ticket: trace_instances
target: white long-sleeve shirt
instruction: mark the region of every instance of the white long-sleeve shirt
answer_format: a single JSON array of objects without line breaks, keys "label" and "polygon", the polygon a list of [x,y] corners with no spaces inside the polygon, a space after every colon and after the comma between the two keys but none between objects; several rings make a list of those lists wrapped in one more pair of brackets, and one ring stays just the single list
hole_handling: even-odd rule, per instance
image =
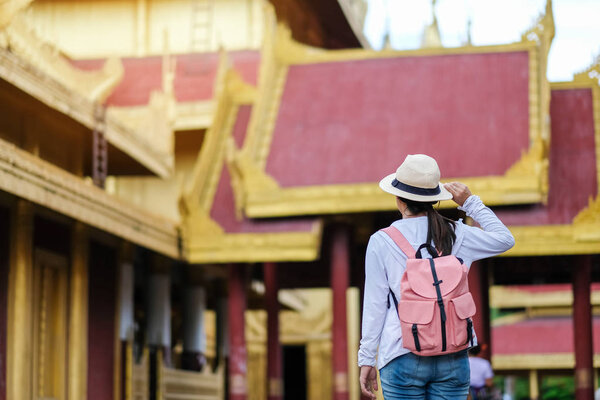
[{"label": "white long-sleeve shirt", "polygon": [[[358,354],[358,366],[376,366],[380,369],[393,359],[408,352],[402,345],[402,336],[399,318],[395,306],[388,307],[388,297],[391,289],[400,302],[400,282],[406,267],[406,256],[386,233],[378,231],[370,237],[366,252],[365,271],[366,277],[365,282],[362,327],[362,337]],[[478,196],[471,195],[459,209],[464,211],[480,225],[482,229],[466,225],[459,220],[456,224],[456,239],[451,253],[462,260],[468,268],[473,261],[497,255],[510,249],[516,243],[511,233],[490,209],[483,204]],[[415,249],[426,241],[428,226],[427,216],[397,220],[392,225],[400,231]]]}]

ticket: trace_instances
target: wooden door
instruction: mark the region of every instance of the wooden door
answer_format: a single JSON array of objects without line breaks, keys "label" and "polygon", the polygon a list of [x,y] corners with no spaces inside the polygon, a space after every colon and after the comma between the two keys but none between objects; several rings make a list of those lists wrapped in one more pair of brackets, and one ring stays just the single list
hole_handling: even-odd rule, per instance
[{"label": "wooden door", "polygon": [[66,400],[67,356],[68,291],[68,262],[67,258],[57,254],[37,249],[34,255],[33,294],[33,363],[32,368],[33,400]]}]

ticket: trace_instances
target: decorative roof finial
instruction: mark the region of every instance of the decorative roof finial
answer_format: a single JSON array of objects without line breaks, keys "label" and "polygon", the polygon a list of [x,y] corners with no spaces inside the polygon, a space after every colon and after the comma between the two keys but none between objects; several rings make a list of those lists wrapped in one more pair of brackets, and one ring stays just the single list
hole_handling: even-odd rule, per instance
[{"label": "decorative roof finial", "polygon": [[472,38],[471,34],[472,28],[472,20],[470,16],[467,21],[467,36],[465,45],[468,46],[472,46]]},{"label": "decorative roof finial", "polygon": [[441,36],[439,30],[435,8],[437,0],[432,0],[432,23],[425,28],[422,37],[421,48],[429,48],[442,47]]},{"label": "decorative roof finial", "polygon": [[573,79],[575,81],[587,81],[591,80],[595,81],[600,85],[600,53],[596,56],[595,56],[590,66],[578,73],[575,73]]}]

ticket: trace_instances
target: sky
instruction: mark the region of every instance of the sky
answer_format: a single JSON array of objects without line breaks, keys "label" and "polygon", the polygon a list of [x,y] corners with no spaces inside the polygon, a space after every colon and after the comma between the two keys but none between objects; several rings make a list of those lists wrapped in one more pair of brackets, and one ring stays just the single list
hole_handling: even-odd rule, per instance
[{"label": "sky", "polygon": [[[455,47],[463,45],[467,41],[469,21],[472,45],[504,44],[520,41],[522,33],[531,27],[541,13],[545,10],[546,0],[438,0],[435,6],[443,47]],[[553,9],[555,24],[555,36],[550,50],[547,73],[549,81],[568,81],[572,79],[573,74],[581,71],[590,66],[596,56],[600,56],[600,0],[553,0]],[[386,27],[390,27],[390,41],[393,48],[398,50],[419,48],[424,27],[432,22],[432,11],[431,0],[368,0],[369,8],[365,23],[365,34],[374,49],[382,49]]]}]

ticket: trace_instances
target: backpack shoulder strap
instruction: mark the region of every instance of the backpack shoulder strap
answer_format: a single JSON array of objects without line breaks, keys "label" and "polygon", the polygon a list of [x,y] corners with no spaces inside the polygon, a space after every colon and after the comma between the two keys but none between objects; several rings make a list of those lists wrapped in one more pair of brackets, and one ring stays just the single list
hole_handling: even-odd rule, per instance
[{"label": "backpack shoulder strap", "polygon": [[402,251],[406,254],[408,258],[415,258],[416,254],[415,250],[412,246],[400,231],[396,228],[392,226],[387,227],[381,230],[389,236]]}]

